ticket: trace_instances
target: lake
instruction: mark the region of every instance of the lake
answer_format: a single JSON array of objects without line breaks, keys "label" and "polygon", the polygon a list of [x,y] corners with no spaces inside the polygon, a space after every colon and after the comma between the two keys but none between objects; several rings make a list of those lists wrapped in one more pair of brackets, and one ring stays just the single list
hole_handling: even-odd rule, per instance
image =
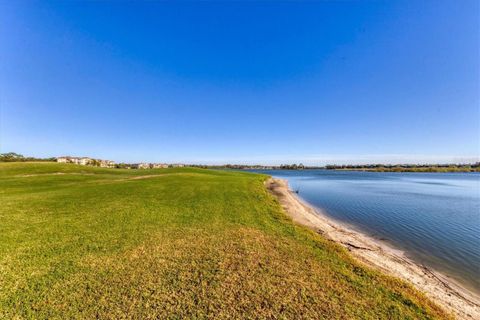
[{"label": "lake", "polygon": [[480,173],[393,173],[321,170],[254,170],[276,177],[288,179],[291,189],[299,189],[299,196],[312,205],[323,210],[326,214],[338,221],[347,223],[356,229],[388,242],[394,247],[404,250],[408,256],[453,278],[466,287],[480,294]]}]

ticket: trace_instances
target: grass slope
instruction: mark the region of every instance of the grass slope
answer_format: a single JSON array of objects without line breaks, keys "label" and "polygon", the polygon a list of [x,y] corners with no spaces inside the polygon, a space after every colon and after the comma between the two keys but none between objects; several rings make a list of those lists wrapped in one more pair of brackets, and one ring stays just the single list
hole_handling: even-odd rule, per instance
[{"label": "grass slope", "polygon": [[246,173],[185,168],[181,169],[135,170],[106,169],[49,163],[0,163],[0,318],[100,318],[104,319],[147,318],[273,318],[358,319],[418,319],[449,318],[446,314],[410,286],[398,280],[378,274],[353,261],[345,250],[312,232],[294,224],[285,216],[277,202],[263,187],[264,176]]}]

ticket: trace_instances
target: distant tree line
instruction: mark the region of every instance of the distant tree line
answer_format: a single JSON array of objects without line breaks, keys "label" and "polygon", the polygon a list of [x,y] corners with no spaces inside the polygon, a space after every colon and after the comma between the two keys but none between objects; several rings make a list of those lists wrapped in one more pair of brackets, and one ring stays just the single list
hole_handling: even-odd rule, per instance
[{"label": "distant tree line", "polygon": [[226,169],[247,170],[249,169],[254,170],[269,170],[274,169],[279,170],[292,170],[315,169],[320,169],[324,167],[305,166],[301,163],[299,164],[282,164],[278,166],[257,165],[239,164],[212,165],[207,165],[191,164],[188,166],[193,167],[213,169]]},{"label": "distant tree line", "polygon": [[364,171],[387,172],[480,172],[480,162],[477,162],[473,164],[398,164],[392,165],[378,164],[356,165],[327,165],[325,168],[329,170],[351,170]]},{"label": "distant tree line", "polygon": [[122,169],[131,169],[131,165],[126,163],[117,163],[116,165],[115,163],[115,168]]},{"label": "distant tree line", "polygon": [[238,170],[253,169],[271,169],[274,167],[269,166],[257,165],[237,164],[233,164],[215,165],[195,164],[188,164],[189,167],[203,168],[206,169],[234,169]]},{"label": "distant tree line", "polygon": [[285,170],[301,170],[305,169],[305,166],[301,163],[299,164],[283,164],[278,168]]},{"label": "distant tree line", "polygon": [[[374,171],[377,172],[480,172],[480,161],[473,164],[384,164],[346,165],[326,165],[325,167],[313,166],[304,166],[302,163],[298,164],[282,164],[278,166],[253,165],[239,164],[211,165],[190,164],[186,166],[213,169],[228,169],[245,170],[249,169],[256,170],[267,170],[271,169],[292,170],[315,169],[340,170]],[[20,154],[14,152],[0,153],[0,162],[23,162],[32,161],[55,162],[55,157],[46,158],[26,157]],[[135,165],[123,163],[115,164],[115,168],[136,168]],[[93,159],[95,165],[100,165],[99,160]],[[169,165],[170,168],[176,165]]]},{"label": "distant tree line", "polygon": [[52,162],[57,160],[53,157],[49,158],[44,158],[26,157],[20,154],[14,152],[11,152],[7,153],[1,153],[0,156],[0,162],[22,162],[33,161],[37,161]]}]

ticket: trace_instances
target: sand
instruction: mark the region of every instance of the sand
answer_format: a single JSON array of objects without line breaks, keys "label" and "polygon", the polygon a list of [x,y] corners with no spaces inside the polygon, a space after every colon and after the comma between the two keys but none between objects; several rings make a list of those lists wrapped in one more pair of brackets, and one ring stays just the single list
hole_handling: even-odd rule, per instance
[{"label": "sand", "polygon": [[431,299],[441,306],[450,311],[459,319],[480,319],[480,297],[442,274],[415,262],[405,256],[404,252],[395,249],[379,240],[357,231],[345,224],[340,223],[328,217],[321,211],[310,206],[303,201],[293,192],[289,189],[287,180],[271,178],[265,182],[268,190],[277,197],[280,203],[287,213],[295,222],[311,228],[323,236],[340,244],[348,249],[354,257],[369,266],[388,274],[410,282],[418,289],[423,292]]}]

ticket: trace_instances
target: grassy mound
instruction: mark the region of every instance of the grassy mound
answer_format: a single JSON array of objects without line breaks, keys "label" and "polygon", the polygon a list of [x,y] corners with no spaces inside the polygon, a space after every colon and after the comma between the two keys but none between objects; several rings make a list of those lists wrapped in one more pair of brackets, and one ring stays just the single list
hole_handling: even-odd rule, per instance
[{"label": "grassy mound", "polygon": [[216,318],[406,319],[449,318],[446,314],[409,285],[366,268],[354,261],[345,250],[302,227],[294,225],[286,216],[276,201],[263,187],[265,176],[239,172],[206,170],[189,168],[141,170],[104,169],[52,163],[0,163],[0,318],[143,318]]}]

